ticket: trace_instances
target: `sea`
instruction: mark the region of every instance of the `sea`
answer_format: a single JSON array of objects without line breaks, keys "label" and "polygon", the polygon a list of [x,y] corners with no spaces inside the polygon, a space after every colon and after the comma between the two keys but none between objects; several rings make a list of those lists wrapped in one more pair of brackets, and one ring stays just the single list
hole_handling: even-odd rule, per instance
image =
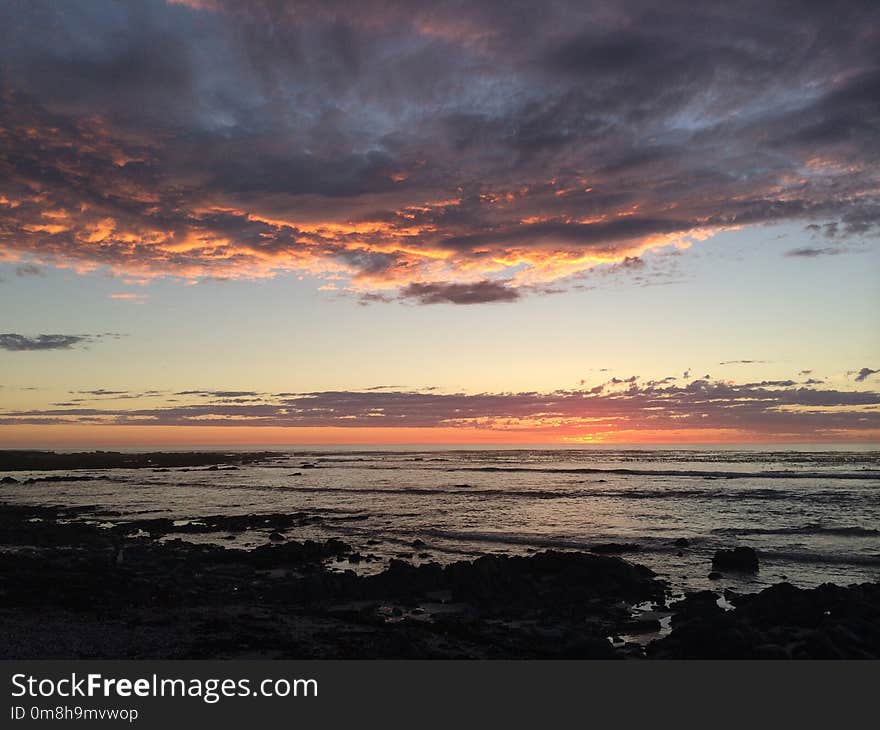
[{"label": "sea", "polygon": [[[607,543],[628,544],[624,558],[651,567],[677,591],[727,588],[752,591],[783,580],[805,587],[831,582],[843,585],[880,580],[880,449],[863,447],[638,447],[622,448],[546,449],[438,448],[314,448],[283,451],[265,463],[233,469],[220,468],[79,470],[68,472],[14,472],[18,480],[44,476],[94,476],[93,480],[3,485],[0,500],[7,503],[88,507],[76,518],[106,526],[131,519],[172,518],[179,526],[206,516],[303,512],[321,518],[287,532],[288,540],[340,538],[373,560],[332,566],[363,573],[381,570],[392,559],[446,563],[491,554],[527,555],[542,550],[588,551]],[[741,545],[752,547],[759,553],[760,569],[756,575],[725,574],[721,579],[709,579],[714,551]],[[257,527],[241,533],[184,534],[183,539],[248,549],[269,542],[269,531]],[[687,547],[674,543],[684,537]]]}]

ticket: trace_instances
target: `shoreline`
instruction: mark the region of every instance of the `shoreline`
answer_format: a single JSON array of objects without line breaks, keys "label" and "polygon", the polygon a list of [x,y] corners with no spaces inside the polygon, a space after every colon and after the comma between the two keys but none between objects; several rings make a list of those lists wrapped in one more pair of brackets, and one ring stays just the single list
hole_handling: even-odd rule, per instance
[{"label": "shoreline", "polygon": [[257,464],[282,456],[281,452],[267,451],[232,452],[226,451],[134,451],[130,452],[110,451],[64,452],[45,450],[0,450],[0,472],[76,470],[182,468],[191,467],[234,467]]},{"label": "shoreline", "polygon": [[[226,514],[311,511],[310,529],[297,529],[289,537],[322,541],[334,536],[383,559],[402,558],[415,562],[471,560],[487,553],[525,555],[541,550],[603,552],[610,544],[610,554],[623,555],[654,569],[680,592],[722,587],[707,576],[714,551],[742,543],[762,552],[760,573],[724,576],[723,588],[750,593],[784,580],[812,588],[826,581],[842,584],[878,581],[880,533],[873,525],[879,503],[872,482],[860,479],[827,485],[803,479],[761,482],[690,476],[700,463],[711,463],[714,470],[749,469],[750,458],[726,460],[713,452],[681,456],[667,454],[643,465],[637,456],[586,457],[567,466],[604,467],[594,474],[499,473],[478,470],[464,482],[454,467],[485,463],[475,452],[452,457],[442,452],[410,454],[394,451],[375,459],[359,453],[326,454],[261,451],[94,451],[68,452],[0,450],[0,499],[17,504],[93,507],[91,520],[115,522],[147,517],[197,521],[214,511]],[[181,535],[187,540],[251,549],[266,541],[270,529],[245,532]],[[804,489],[812,501],[800,521],[779,517],[753,523],[749,510],[770,514],[785,500],[797,499]],[[762,464],[756,471],[801,469],[812,472],[825,463],[823,455],[811,454],[806,459],[796,456]],[[646,476],[669,464],[677,464],[676,478]],[[383,562],[364,560],[354,567],[357,573],[379,570]],[[484,461],[487,466],[524,463],[520,458],[496,457]],[[639,466],[638,476],[614,474],[616,466]],[[833,466],[822,478],[836,479],[841,473]],[[422,550],[411,548],[414,538],[428,543]],[[539,465],[547,461],[547,454],[525,461]],[[826,509],[829,498],[840,501],[840,509]],[[690,542],[682,551],[675,542],[683,537]],[[866,506],[858,515],[852,511],[859,503]],[[454,515],[446,506],[455,503]]]},{"label": "shoreline", "polygon": [[205,517],[202,524],[176,525],[164,520],[134,521],[106,527],[76,521],[81,508],[32,507],[0,503],[0,589],[2,593],[0,658],[590,658],[880,658],[880,583],[801,589],[783,582],[753,594],[699,591],[673,602],[667,585],[648,568],[613,555],[547,550],[526,557],[494,555],[442,565],[393,560],[380,572],[364,575],[337,568],[375,559],[334,537],[323,542],[287,539],[275,531],[268,543],[250,550],[195,543],[166,535],[220,529],[233,533],[256,528],[294,530],[314,517],[306,513]]}]

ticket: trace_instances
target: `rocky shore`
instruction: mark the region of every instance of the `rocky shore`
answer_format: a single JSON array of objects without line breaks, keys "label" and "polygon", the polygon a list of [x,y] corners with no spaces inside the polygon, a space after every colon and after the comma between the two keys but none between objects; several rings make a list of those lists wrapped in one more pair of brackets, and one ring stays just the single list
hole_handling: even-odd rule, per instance
[{"label": "rocky shore", "polygon": [[[526,557],[493,555],[446,565],[391,560],[379,573],[360,575],[350,568],[371,558],[336,538],[321,542],[294,540],[273,531],[267,543],[251,551],[186,541],[186,534],[211,531],[284,530],[288,534],[313,518],[307,513],[208,517],[182,525],[166,520],[139,520],[97,524],[79,518],[95,509],[0,505],[0,658],[820,658],[880,658],[880,584],[843,587],[828,585],[806,591],[784,583],[750,595],[703,591],[672,601],[666,585],[649,569],[608,554],[545,551]],[[720,556],[716,569],[731,565],[732,555]],[[741,553],[735,558],[748,569],[752,557]]]},{"label": "rocky shore", "polygon": [[28,450],[0,450],[0,472],[5,471],[100,469],[122,468],[127,469],[203,467],[229,468],[238,466],[265,462],[280,455],[275,452],[223,452],[219,451],[199,452],[123,452],[103,451],[81,452],[63,452]]}]

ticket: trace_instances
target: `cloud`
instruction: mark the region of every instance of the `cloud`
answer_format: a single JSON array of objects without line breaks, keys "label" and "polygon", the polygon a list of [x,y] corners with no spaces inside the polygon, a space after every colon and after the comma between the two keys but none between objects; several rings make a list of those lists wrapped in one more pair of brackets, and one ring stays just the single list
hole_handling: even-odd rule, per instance
[{"label": "cloud", "polygon": [[492,302],[506,302],[513,301],[519,298],[520,294],[518,290],[510,288],[503,283],[484,280],[470,284],[459,284],[444,282],[435,282],[431,283],[415,282],[408,285],[401,290],[400,297],[406,299],[414,299],[421,304],[451,303],[456,304],[474,304]]},{"label": "cloud", "polygon": [[77,334],[73,335],[57,334],[40,334],[33,337],[15,333],[0,333],[0,349],[13,352],[32,351],[63,350],[73,349],[78,346],[85,345],[109,337],[115,338],[120,336],[112,333],[89,335]]},{"label": "cloud", "polygon": [[114,400],[127,400],[145,398],[152,398],[161,397],[168,394],[164,391],[153,390],[143,391],[123,391],[101,389],[69,391],[72,394],[90,397],[71,399],[76,403],[80,403],[95,399]]},{"label": "cloud", "polygon": [[639,384],[637,375],[598,386],[550,392],[488,393],[447,393],[431,388],[417,390],[383,389],[268,394],[251,391],[181,391],[152,408],[59,407],[0,412],[0,423],[9,425],[35,423],[84,423],[112,425],[330,427],[474,428],[505,432],[537,432],[552,438],[592,434],[603,438],[622,433],[676,434],[684,430],[695,436],[720,432],[739,438],[825,439],[830,438],[874,438],[880,431],[880,392],[809,388],[792,381],[765,381],[741,384],[701,379],[681,384],[671,378]]},{"label": "cloud", "polygon": [[16,267],[15,272],[17,277],[44,276],[44,273],[42,269],[34,264],[28,263],[27,264],[23,264]]},{"label": "cloud", "polygon": [[116,300],[131,301],[141,303],[145,301],[149,296],[145,294],[128,292],[122,293],[112,293],[108,295],[108,298]]},{"label": "cloud", "polygon": [[[368,302],[500,302],[564,289],[591,270],[606,266],[637,273],[646,251],[690,246],[727,229],[778,222],[802,222],[836,240],[876,234],[880,220],[880,112],[876,105],[880,76],[871,29],[880,24],[880,6],[868,3],[804,3],[795,14],[787,2],[702,4],[561,0],[548,4],[400,2],[380,0],[279,3],[272,0],[184,0],[142,3],[36,1],[0,5],[0,255],[4,260],[119,274],[141,280],[170,277],[186,280],[254,278],[293,274],[317,277]],[[823,245],[793,249],[787,255],[809,259],[853,249]]]},{"label": "cloud", "polygon": [[872,375],[880,372],[880,370],[876,370],[864,367],[855,375],[854,380],[857,382],[862,382]]},{"label": "cloud", "polygon": [[187,395],[193,395],[203,397],[225,398],[236,397],[256,397],[260,395],[257,391],[208,390],[186,390],[174,393],[174,395],[182,396]]},{"label": "cloud", "polygon": [[742,360],[735,360],[723,361],[718,364],[720,365],[743,364],[765,364],[770,361],[762,360],[740,359]]},{"label": "cloud", "polygon": [[823,247],[819,248],[811,247],[804,247],[789,250],[784,255],[790,257],[812,258],[829,255],[837,255],[848,252],[846,249],[829,247]]}]

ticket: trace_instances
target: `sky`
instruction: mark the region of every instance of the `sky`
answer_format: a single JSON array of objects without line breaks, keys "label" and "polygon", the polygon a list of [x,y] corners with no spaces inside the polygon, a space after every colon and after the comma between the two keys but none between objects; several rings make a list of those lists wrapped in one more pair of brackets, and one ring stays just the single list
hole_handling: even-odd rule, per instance
[{"label": "sky", "polygon": [[60,447],[305,444],[879,443],[880,423],[880,6],[872,2],[665,2],[641,0],[519,2],[112,0],[0,2],[0,447]]}]

